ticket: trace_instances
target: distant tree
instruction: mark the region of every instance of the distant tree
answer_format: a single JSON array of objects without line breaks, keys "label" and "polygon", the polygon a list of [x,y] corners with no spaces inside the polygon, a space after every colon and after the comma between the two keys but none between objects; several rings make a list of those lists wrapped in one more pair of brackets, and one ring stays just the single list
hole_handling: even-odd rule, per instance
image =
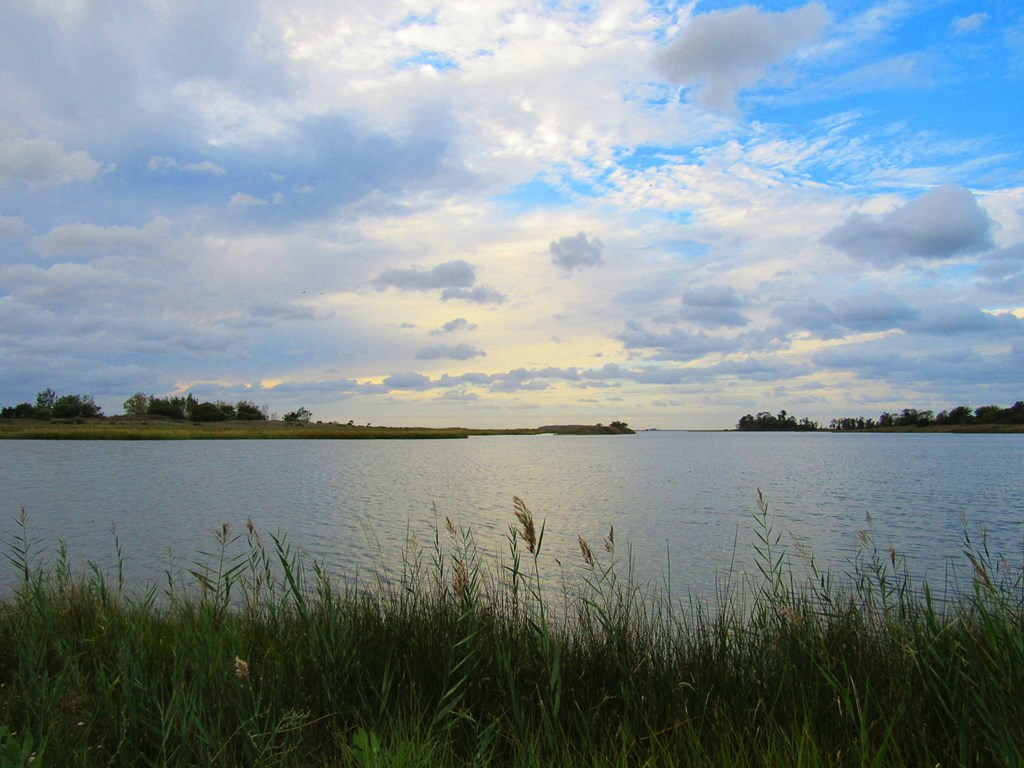
[{"label": "distant tree", "polygon": [[234,407],[231,404],[218,401],[217,403],[207,402],[196,403],[191,410],[191,420],[197,422],[215,422],[229,420],[235,417]]},{"label": "distant tree", "polygon": [[998,415],[1002,409],[996,405],[987,405],[976,408],[974,414],[978,421],[984,423],[991,423],[997,421]]},{"label": "distant tree", "polygon": [[125,400],[122,407],[125,415],[138,417],[147,415],[148,403],[148,398],[143,392],[137,392]]},{"label": "distant tree", "polygon": [[5,407],[0,410],[0,418],[17,419],[35,418],[36,414],[36,408],[28,402],[24,402],[12,407]]},{"label": "distant tree", "polygon": [[266,414],[268,409],[265,406],[261,408],[252,402],[243,400],[238,402],[235,407],[236,418],[240,420],[255,421],[266,420]]},{"label": "distant tree", "polygon": [[938,425],[958,425],[973,423],[974,417],[973,410],[967,406],[958,406],[950,410],[944,410],[935,416],[934,423]]},{"label": "distant tree", "polygon": [[53,418],[89,418],[102,416],[102,412],[91,395],[64,395],[57,398],[53,404],[52,413]]},{"label": "distant tree", "polygon": [[183,420],[187,418],[186,405],[186,398],[180,397],[157,398],[150,395],[147,405],[147,415],[167,418],[173,420]]},{"label": "distant tree", "polygon": [[35,415],[39,418],[51,418],[53,410],[57,397],[54,390],[49,388],[38,393],[36,398]]},{"label": "distant tree", "polygon": [[[288,413],[283,416],[283,421],[290,423],[308,424],[312,417],[312,413],[304,407],[300,407],[294,411]],[[350,420],[349,424],[351,427],[352,423]]]}]

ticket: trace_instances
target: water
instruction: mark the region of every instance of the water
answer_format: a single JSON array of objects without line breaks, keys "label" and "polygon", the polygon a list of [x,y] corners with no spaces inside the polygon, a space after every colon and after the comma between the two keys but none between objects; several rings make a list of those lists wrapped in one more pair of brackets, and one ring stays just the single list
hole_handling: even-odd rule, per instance
[{"label": "water", "polygon": [[[215,533],[225,522],[242,534],[249,518],[261,532],[285,532],[292,544],[349,580],[380,566],[397,568],[406,541],[429,545],[447,515],[456,525],[469,526],[485,552],[506,550],[515,494],[546,524],[544,553],[575,569],[580,564],[578,534],[603,558],[602,541],[613,525],[620,557],[630,547],[639,579],[669,585],[677,597],[712,595],[718,578],[755,572],[752,543],[757,488],[767,497],[773,525],[791,551],[804,546],[821,566],[844,570],[853,556],[870,513],[873,542],[886,554],[892,545],[915,575],[940,585],[948,579],[951,561],[961,566],[963,518],[976,538],[984,528],[993,551],[1019,566],[1024,556],[1024,435],[707,433],[655,432],[632,436],[484,437],[447,441],[176,441],[156,442],[0,441],[0,527],[8,543],[17,530],[13,521],[23,505],[29,517],[29,533],[52,563],[58,540],[66,542],[72,563],[93,562],[109,572],[114,554],[113,525],[122,546],[126,576],[132,583],[161,582],[167,569],[187,568],[198,552],[216,549]],[[14,574],[8,569],[0,582],[10,584]]]}]

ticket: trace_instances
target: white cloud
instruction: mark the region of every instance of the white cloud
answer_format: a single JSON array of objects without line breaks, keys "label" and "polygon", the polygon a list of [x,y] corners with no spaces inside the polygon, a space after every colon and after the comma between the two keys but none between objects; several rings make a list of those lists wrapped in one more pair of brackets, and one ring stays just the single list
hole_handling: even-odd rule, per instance
[{"label": "white cloud", "polygon": [[698,86],[697,101],[704,106],[725,111],[734,111],[736,98],[741,91],[756,84],[764,78],[769,67],[785,60],[802,47],[821,38],[829,16],[821,3],[810,3],[802,7],[779,13],[764,12],[752,6],[743,6],[732,10],[708,12],[691,18],[671,45],[656,58],[659,69],[674,82],[687,87]]},{"label": "white cloud", "polygon": [[228,203],[228,209],[233,212],[239,212],[263,206],[270,204],[270,201],[247,193],[238,192],[231,196]]},{"label": "white cloud", "polygon": [[18,139],[0,143],[0,183],[20,182],[39,187],[55,187],[77,182],[89,181],[102,171],[112,171],[112,166],[104,166],[83,150],[66,152],[58,142],[46,137],[31,139]]},{"label": "white cloud", "polygon": [[141,228],[128,226],[102,226],[91,224],[79,224],[59,225],[46,234],[33,239],[32,243],[36,250],[47,256],[70,255],[91,255],[127,252],[153,252],[159,250],[168,240],[172,225],[168,219],[161,217],[149,222]]},{"label": "white cloud", "polygon": [[462,260],[457,260],[437,265],[428,270],[420,268],[394,269],[385,271],[374,282],[379,291],[392,286],[401,290],[425,291],[441,288],[468,288],[474,285],[476,279],[475,268],[470,264]]},{"label": "white cloud", "polygon": [[439,328],[433,329],[430,332],[431,335],[438,335],[448,333],[466,332],[474,330],[479,326],[469,322],[465,317],[459,317],[445,323]]},{"label": "white cloud", "polygon": [[988,13],[980,12],[970,15],[956,18],[952,23],[953,29],[956,34],[962,34],[975,31],[981,28],[983,24],[989,19]]},{"label": "white cloud", "polygon": [[467,344],[447,345],[449,344],[440,344],[422,348],[416,355],[416,359],[427,360],[436,360],[440,359],[457,360],[469,360],[479,357],[485,357],[486,353]]},{"label": "white cloud", "polygon": [[208,161],[182,163],[170,157],[154,156],[149,159],[147,166],[148,170],[159,173],[170,171],[180,171],[194,173],[204,173],[219,176],[226,174],[226,169],[218,164]]},{"label": "white cloud", "polygon": [[588,239],[586,233],[581,231],[574,236],[565,236],[556,241],[552,241],[549,247],[552,263],[568,272],[578,268],[590,267],[599,265],[602,260],[603,243],[597,238]]},{"label": "white cloud", "polygon": [[945,259],[986,250],[993,248],[991,236],[992,223],[987,214],[979,205],[970,191],[953,185],[943,185],[879,216],[871,216],[859,213],[852,214],[844,224],[828,233],[824,241],[858,259],[882,266],[892,266],[908,259]]},{"label": "white cloud", "polygon": [[9,237],[15,237],[24,234],[30,230],[29,226],[22,218],[15,216],[6,216],[0,215],[0,236]]}]

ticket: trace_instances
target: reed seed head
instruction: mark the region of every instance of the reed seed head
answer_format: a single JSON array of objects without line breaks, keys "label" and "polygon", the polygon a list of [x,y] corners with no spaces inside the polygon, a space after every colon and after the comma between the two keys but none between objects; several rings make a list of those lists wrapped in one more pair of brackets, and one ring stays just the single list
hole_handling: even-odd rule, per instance
[{"label": "reed seed head", "polygon": [[587,565],[591,567],[595,566],[595,560],[591,549],[586,541],[578,534],[578,541],[582,556]]},{"label": "reed seed head", "polygon": [[453,589],[460,599],[466,599],[469,587],[469,578],[468,569],[464,559],[455,559],[452,583]]},{"label": "reed seed head", "polygon": [[536,551],[537,541],[537,536],[533,516],[523,500],[517,496],[513,496],[515,511],[515,515],[520,524],[519,535],[526,544],[529,552],[533,555]]},{"label": "reed seed head", "polygon": [[237,655],[234,661],[235,674],[238,679],[244,683],[248,682],[249,678],[249,667],[247,663],[239,657]]}]

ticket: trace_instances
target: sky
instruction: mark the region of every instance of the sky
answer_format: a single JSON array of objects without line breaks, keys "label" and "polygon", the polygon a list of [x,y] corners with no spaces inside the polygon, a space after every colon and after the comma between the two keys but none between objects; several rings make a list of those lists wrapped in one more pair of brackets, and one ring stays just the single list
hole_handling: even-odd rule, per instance
[{"label": "sky", "polygon": [[0,405],[34,400],[40,390],[92,395],[110,416],[134,393],[256,403],[279,415],[304,406],[316,419],[398,426],[514,427],[621,420],[636,428],[731,429],[743,414],[779,410],[821,421],[898,410],[1012,404],[1024,395],[1024,6],[1012,0],[836,0],[821,2],[466,0],[415,1],[231,0],[217,1],[5,0],[0,18]]}]

